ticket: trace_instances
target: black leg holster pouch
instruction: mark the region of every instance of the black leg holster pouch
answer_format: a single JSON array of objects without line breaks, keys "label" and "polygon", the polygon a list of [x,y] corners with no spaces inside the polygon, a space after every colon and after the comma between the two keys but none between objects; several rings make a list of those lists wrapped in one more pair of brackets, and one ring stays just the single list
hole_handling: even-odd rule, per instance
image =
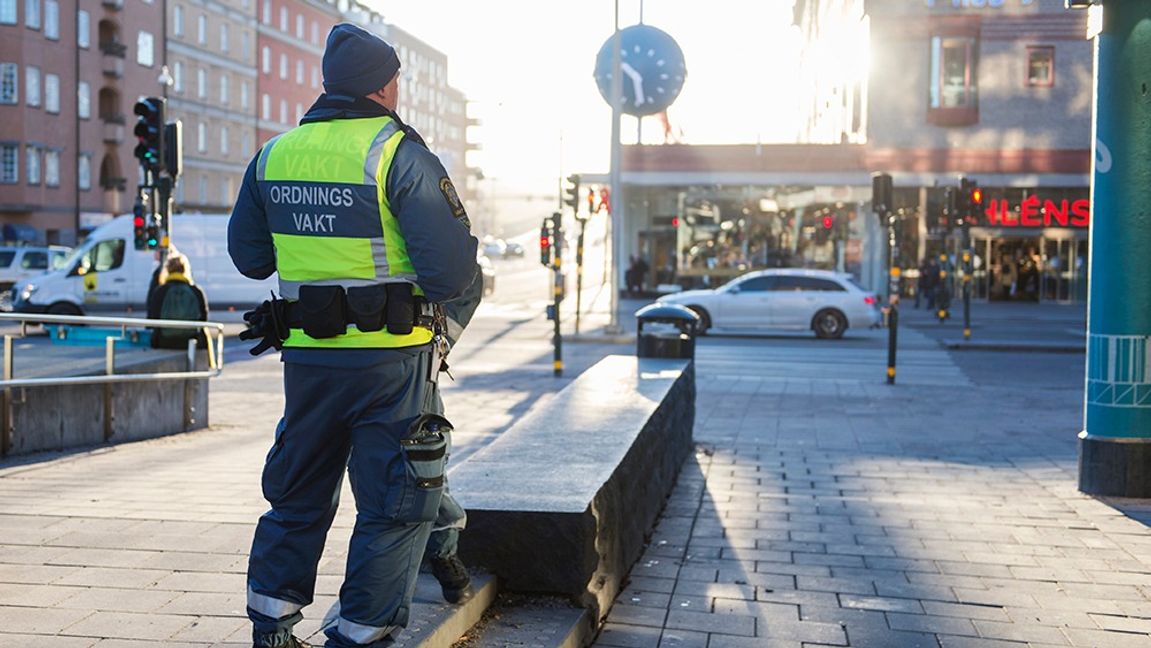
[{"label": "black leg holster pouch", "polygon": [[374,332],[384,328],[387,298],[386,285],[379,284],[370,286],[349,288],[346,293],[348,324],[354,324],[360,332]]},{"label": "black leg holster pouch", "polygon": [[296,307],[299,311],[303,331],[309,336],[316,339],[331,338],[345,333],[348,320],[345,313],[345,289],[341,286],[320,286],[304,285],[299,290],[299,297]]}]

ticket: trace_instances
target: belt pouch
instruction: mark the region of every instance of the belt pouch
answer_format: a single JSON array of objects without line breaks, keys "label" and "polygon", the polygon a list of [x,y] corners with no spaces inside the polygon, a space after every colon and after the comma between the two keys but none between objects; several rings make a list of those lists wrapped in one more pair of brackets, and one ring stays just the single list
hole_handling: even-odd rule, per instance
[{"label": "belt pouch", "polygon": [[355,325],[362,332],[372,332],[381,330],[384,326],[385,321],[386,287],[383,283],[370,286],[353,287],[346,290],[347,314],[348,322]]},{"label": "belt pouch", "polygon": [[412,333],[415,316],[415,302],[412,292],[412,285],[405,283],[385,284],[387,292],[386,309],[386,319],[388,332],[395,335],[406,335]]},{"label": "belt pouch", "polygon": [[345,314],[345,292],[343,286],[317,286],[305,285],[300,288],[297,305],[302,311],[301,319],[303,331],[312,338],[321,339],[334,337],[346,333],[347,320]]}]

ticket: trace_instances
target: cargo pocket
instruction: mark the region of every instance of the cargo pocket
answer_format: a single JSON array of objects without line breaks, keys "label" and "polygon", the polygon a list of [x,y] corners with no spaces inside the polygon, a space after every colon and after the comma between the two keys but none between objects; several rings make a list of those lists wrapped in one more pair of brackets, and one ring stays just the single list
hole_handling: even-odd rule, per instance
[{"label": "cargo pocket", "polygon": [[374,332],[383,329],[386,298],[386,287],[382,283],[377,285],[349,288],[346,293],[346,299],[348,310],[347,314],[349,322],[355,325],[360,332]]},{"label": "cargo pocket", "polygon": [[448,434],[452,429],[451,423],[441,416],[425,413],[412,424],[408,437],[401,439],[401,448],[407,473],[408,488],[398,516],[399,521],[411,523],[435,521],[444,490]]}]

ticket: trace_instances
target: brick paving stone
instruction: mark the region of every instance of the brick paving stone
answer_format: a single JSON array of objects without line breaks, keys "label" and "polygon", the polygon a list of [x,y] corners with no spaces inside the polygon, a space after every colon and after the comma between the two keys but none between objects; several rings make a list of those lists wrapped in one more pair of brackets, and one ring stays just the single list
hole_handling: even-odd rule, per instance
[{"label": "brick paving stone", "polygon": [[63,633],[71,635],[129,639],[140,639],[156,641],[166,641],[195,621],[193,617],[151,613],[145,614],[118,612],[107,612],[97,611],[64,629]]},{"label": "brick paving stone", "polygon": [[674,591],[677,581],[673,578],[664,578],[650,577],[638,575],[633,572],[628,578],[626,586],[632,588],[642,591],[665,593],[669,594]]},{"label": "brick paving stone", "polygon": [[660,639],[659,648],[707,648],[709,637],[707,633],[684,630],[665,628]]},{"label": "brick paving stone", "polygon": [[977,619],[972,621],[981,636],[996,639],[1046,643],[1056,645],[1065,645],[1069,644],[1061,630],[1057,628],[1018,623],[1004,622]]},{"label": "brick paving stone", "polygon": [[841,594],[839,600],[842,607],[850,608],[896,612],[917,613],[924,613],[923,603],[913,599],[889,598]]},{"label": "brick paving stone", "polygon": [[913,631],[917,632],[979,636],[971,620],[951,617],[928,615],[923,615],[889,612],[887,616],[889,625],[892,629]]},{"label": "brick paving stone", "polygon": [[172,636],[170,640],[191,642],[200,641],[219,642],[233,635],[238,631],[250,629],[251,625],[248,619],[213,617],[202,616],[193,619],[189,625]]},{"label": "brick paving stone", "polygon": [[105,588],[88,588],[57,604],[59,608],[81,609],[120,612],[137,612],[141,613],[157,611],[177,597],[180,593],[168,591],[119,589]]},{"label": "brick paving stone", "polygon": [[797,640],[779,638],[761,637],[749,638],[712,634],[707,648],[803,648],[804,644]]},{"label": "brick paving stone", "polygon": [[716,599],[713,610],[715,614],[748,616],[754,617],[762,623],[792,623],[800,621],[800,609],[798,605],[791,604],[741,601],[727,599]]},{"label": "brick paving stone", "polygon": [[5,606],[0,606],[0,631],[8,633],[55,634],[89,616],[93,612],[86,610],[72,610],[53,608],[40,608]]},{"label": "brick paving stone", "polygon": [[1083,612],[1064,610],[1052,610],[1037,608],[1006,607],[1002,609],[1012,621],[1021,624],[1034,624],[1058,627],[1075,627],[1087,629],[1099,629],[1099,625],[1092,619],[1091,615]]},{"label": "brick paving stone", "polygon": [[1008,622],[1012,620],[1001,607],[950,603],[935,601],[923,601],[922,604],[925,612],[930,615],[959,617],[973,620],[978,619],[995,621]]},{"label": "brick paving stone", "polygon": [[658,648],[663,628],[642,626],[635,626],[612,623],[606,623],[602,629],[596,640],[596,645],[609,646],[621,648]]},{"label": "brick paving stone", "polygon": [[944,635],[938,635],[939,644],[944,648],[1022,648],[1032,645],[1027,643],[1008,641],[986,638],[978,638],[966,636]]},{"label": "brick paving stone", "polygon": [[667,615],[666,627],[670,629],[691,630],[712,633],[745,636],[755,636],[756,617],[751,616],[732,614],[726,614],[671,610]]},{"label": "brick paving stone", "polygon": [[608,616],[608,621],[610,622],[628,625],[637,625],[653,627],[663,627],[668,613],[666,609],[630,605],[615,604],[611,609]]},{"label": "brick paving stone", "polygon": [[1103,630],[1148,634],[1151,634],[1151,619],[1106,615],[1091,614],[1090,617]]},{"label": "brick paving stone", "polygon": [[1087,646],[1103,648],[1146,648],[1151,645],[1151,637],[1144,634],[1134,634],[1075,628],[1064,628],[1062,631],[1074,646]]}]

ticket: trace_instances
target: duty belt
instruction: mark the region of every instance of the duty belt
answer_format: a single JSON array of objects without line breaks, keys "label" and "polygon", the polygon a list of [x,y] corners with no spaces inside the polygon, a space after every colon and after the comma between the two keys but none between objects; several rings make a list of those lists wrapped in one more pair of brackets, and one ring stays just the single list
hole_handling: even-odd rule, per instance
[{"label": "duty belt", "polygon": [[433,328],[435,321],[433,307],[422,297],[413,295],[413,284],[397,282],[347,288],[337,285],[306,285],[299,287],[299,300],[285,303],[285,321],[288,327],[301,329],[310,337],[317,339],[330,338],[345,334],[349,325],[355,325],[360,332],[372,332],[384,329],[395,335],[408,335],[417,326]]},{"label": "duty belt", "polygon": [[[436,322],[435,310],[433,305],[424,298],[416,297],[416,308],[415,315],[411,323],[415,326],[424,328],[433,329]],[[284,303],[287,324],[291,328],[304,328],[304,311],[297,301],[288,301]],[[345,309],[345,326],[357,323],[349,320]],[[382,323],[386,326],[390,323],[385,319]]]}]

